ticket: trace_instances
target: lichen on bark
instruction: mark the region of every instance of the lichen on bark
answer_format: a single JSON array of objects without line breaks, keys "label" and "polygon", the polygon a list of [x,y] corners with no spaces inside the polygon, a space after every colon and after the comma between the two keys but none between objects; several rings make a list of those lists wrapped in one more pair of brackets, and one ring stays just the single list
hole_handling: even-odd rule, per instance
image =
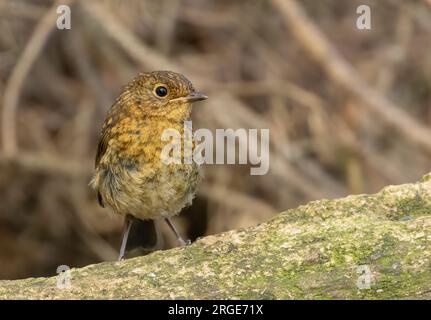
[{"label": "lichen on bark", "polygon": [[188,247],[155,252],[149,255],[120,262],[108,262],[71,270],[71,286],[63,290],[56,287],[56,278],[34,278],[11,281],[0,281],[0,298],[27,299],[240,299],[344,299],[431,298],[431,180],[429,174],[418,183],[387,187],[375,195],[356,195],[334,200],[319,200],[279,214],[269,221],[254,227],[232,231],[203,238]]}]

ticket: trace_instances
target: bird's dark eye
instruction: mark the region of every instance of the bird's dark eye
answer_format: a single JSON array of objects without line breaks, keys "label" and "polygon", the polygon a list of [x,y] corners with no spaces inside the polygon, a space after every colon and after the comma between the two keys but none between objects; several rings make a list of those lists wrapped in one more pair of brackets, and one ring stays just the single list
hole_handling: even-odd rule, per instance
[{"label": "bird's dark eye", "polygon": [[168,93],[168,89],[164,86],[158,86],[155,88],[155,92],[158,97],[165,97]]}]

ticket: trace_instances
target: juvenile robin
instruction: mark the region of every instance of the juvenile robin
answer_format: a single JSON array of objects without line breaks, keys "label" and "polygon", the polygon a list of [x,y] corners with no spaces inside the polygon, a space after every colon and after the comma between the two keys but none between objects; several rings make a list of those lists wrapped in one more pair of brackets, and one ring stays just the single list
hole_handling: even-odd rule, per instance
[{"label": "juvenile robin", "polygon": [[101,206],[109,205],[114,212],[125,217],[124,229],[119,257],[120,261],[124,257],[131,228],[135,224],[133,233],[143,240],[151,235],[144,233],[153,232],[157,238],[157,231],[153,220],[164,219],[182,245],[188,244],[180,235],[170,218],[180,212],[185,206],[190,205],[195,193],[200,177],[199,167],[194,161],[168,164],[161,158],[161,153],[167,142],[162,140],[162,133],[167,129],[174,129],[184,135],[184,122],[190,119],[191,107],[193,102],[208,99],[205,95],[196,91],[190,81],[181,74],[168,71],[155,71],[140,74],[126,85],[123,91],[109,110],[103,126],[95,160],[95,172],[90,184],[97,192],[98,200]]}]

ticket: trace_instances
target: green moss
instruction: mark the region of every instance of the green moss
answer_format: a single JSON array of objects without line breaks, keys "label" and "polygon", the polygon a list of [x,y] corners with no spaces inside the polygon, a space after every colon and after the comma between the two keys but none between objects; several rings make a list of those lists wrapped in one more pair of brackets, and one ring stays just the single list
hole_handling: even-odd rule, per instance
[{"label": "green moss", "polygon": [[[427,178],[421,183],[387,187],[376,195],[366,195],[350,196],[344,199],[315,201],[295,209],[289,210],[258,226],[208,237],[198,241],[189,247],[157,252],[121,262],[108,262],[80,269],[72,269],[72,289],[56,289],[56,278],[43,278],[12,281],[0,281],[0,298],[90,298],[179,299],[221,299],[225,298],[244,299],[347,299],[430,298],[431,276],[431,180]],[[370,289],[358,289],[357,284],[359,275],[357,271],[359,265],[367,265],[374,277]]]},{"label": "green moss", "polygon": [[420,182],[427,182],[431,181],[431,173],[429,173],[425,175],[421,178]]},{"label": "green moss", "polygon": [[389,217],[403,220],[403,218],[407,217],[411,217],[411,218],[424,215],[429,215],[431,212],[431,208],[427,206],[427,205],[422,198],[418,192],[414,197],[410,198],[402,199],[398,201],[397,210],[397,214],[389,214]]}]

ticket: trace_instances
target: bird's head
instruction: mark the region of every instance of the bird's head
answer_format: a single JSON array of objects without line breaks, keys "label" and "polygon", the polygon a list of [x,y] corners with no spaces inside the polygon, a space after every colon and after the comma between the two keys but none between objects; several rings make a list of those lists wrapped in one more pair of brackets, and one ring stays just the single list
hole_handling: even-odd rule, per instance
[{"label": "bird's head", "polygon": [[199,92],[195,91],[191,82],[183,75],[179,73],[168,71],[152,71],[154,72],[141,73],[127,85],[126,89],[122,95],[124,99],[128,100],[141,109],[149,115],[164,116],[171,118],[178,118],[187,117],[190,112],[192,102],[208,99],[207,96]]}]

